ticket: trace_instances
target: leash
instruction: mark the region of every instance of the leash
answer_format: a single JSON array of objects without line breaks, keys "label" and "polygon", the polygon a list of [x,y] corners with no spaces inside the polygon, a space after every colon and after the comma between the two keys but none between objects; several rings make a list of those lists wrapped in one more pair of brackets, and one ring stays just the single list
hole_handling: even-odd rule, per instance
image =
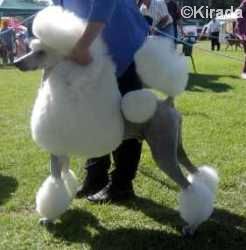
[{"label": "leash", "polygon": [[[228,40],[231,41],[238,41],[242,42],[243,41],[238,38],[231,38],[227,36],[229,35],[227,35],[223,38],[228,41]],[[210,38],[215,39],[219,39],[219,37],[214,36],[205,34],[199,37],[206,37],[208,39],[212,39]]]},{"label": "leash", "polygon": [[167,33],[162,31],[157,28],[154,28],[154,30],[158,33],[163,35],[177,42],[178,43],[183,44],[189,47],[193,48],[193,47],[201,51],[208,53],[212,55],[214,55],[225,58],[238,62],[243,63],[245,63],[245,61],[237,57],[235,57],[227,55],[217,52],[212,52],[208,49],[206,49],[196,45],[197,44],[192,44],[190,43],[175,37]]}]

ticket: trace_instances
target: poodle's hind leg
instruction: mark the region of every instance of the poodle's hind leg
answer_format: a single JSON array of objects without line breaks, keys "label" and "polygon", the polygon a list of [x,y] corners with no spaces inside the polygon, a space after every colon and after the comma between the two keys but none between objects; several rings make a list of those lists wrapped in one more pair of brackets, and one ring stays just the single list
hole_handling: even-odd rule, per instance
[{"label": "poodle's hind leg", "polygon": [[[177,155],[179,163],[185,167],[190,173],[195,173],[197,172],[197,168],[195,166],[189,158],[183,146],[182,133],[182,118],[183,117],[179,116],[179,120],[178,135],[178,142]],[[173,97],[168,97],[165,101],[170,107],[175,108],[174,99]]]},{"label": "poodle's hind leg", "polygon": [[40,216],[41,216],[40,223],[45,224],[45,225],[51,223],[66,211],[69,206],[71,202],[71,198],[68,191],[62,178],[62,172],[63,158],[55,155],[51,155],[50,162],[50,168],[51,174],[43,183],[39,189],[36,196],[36,209]]},{"label": "poodle's hind leg", "polygon": [[[178,160],[186,169],[190,173],[187,178],[191,184],[189,188],[181,192],[180,201],[180,211],[181,215],[188,225],[183,228],[183,234],[187,236],[193,235],[199,225],[200,224],[208,219],[211,214],[213,210],[213,203],[215,199],[215,196],[218,183],[218,176],[216,172],[212,167],[206,166],[197,167],[193,165],[193,164],[187,155],[184,149],[182,139],[182,119],[180,119],[179,133],[178,144]],[[204,204],[202,208],[199,204]]]},{"label": "poodle's hind leg", "polygon": [[187,179],[182,172],[180,167],[179,167],[177,154],[180,116],[174,111],[164,106],[159,108],[146,130],[145,137],[152,151],[153,157],[159,166],[181,189],[179,210],[181,216],[188,225],[185,229],[184,232],[194,233],[198,226],[209,218],[213,210],[213,196],[209,189],[202,183],[192,180]]},{"label": "poodle's hind leg", "polygon": [[185,167],[188,172],[192,174],[196,173],[198,170],[192,162],[188,156],[185,150],[183,145],[182,134],[182,118],[180,118],[178,133],[178,149],[177,147],[178,160],[181,165]]},{"label": "poodle's hind leg", "polygon": [[191,182],[201,182],[207,186],[213,194],[215,198],[215,196],[219,180],[218,174],[217,173],[213,167],[205,165],[197,167],[193,164],[187,155],[184,149],[182,141],[182,120],[180,119],[179,133],[178,144],[178,160],[186,169],[190,174],[188,176],[188,180]]},{"label": "poodle's hind leg", "polygon": [[145,130],[145,138],[150,147],[152,154],[154,159],[162,170],[177,184],[182,188],[187,188],[189,185],[189,181],[186,179],[178,165],[177,152],[178,136],[178,132],[180,116],[175,110],[165,103],[159,105],[158,109]]}]

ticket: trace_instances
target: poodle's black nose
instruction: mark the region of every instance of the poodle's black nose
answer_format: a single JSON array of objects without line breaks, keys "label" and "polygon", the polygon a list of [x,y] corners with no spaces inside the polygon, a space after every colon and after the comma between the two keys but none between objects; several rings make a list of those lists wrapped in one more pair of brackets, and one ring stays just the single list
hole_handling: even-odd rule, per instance
[{"label": "poodle's black nose", "polygon": [[37,51],[32,51],[25,55],[19,58],[14,61],[14,65],[19,69],[23,71],[36,70],[40,65],[43,60],[44,60],[45,56],[45,52],[41,50]]},{"label": "poodle's black nose", "polygon": [[14,64],[15,66],[22,71],[27,71],[27,67],[25,65],[25,60],[24,60],[21,58],[20,58],[16,60],[15,59]]}]

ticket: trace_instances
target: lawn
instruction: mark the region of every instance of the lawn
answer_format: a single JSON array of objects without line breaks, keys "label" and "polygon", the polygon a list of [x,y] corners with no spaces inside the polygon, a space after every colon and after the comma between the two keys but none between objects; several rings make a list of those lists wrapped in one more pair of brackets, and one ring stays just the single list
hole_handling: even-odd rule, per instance
[{"label": "lawn", "polygon": [[[40,150],[32,141],[29,127],[31,110],[40,80],[40,72],[22,73],[12,68],[0,68],[0,211],[0,250],[42,249],[53,250],[57,249],[136,250],[181,250],[185,249],[194,250],[246,250],[246,104],[245,100],[246,92],[246,82],[239,78],[241,64],[236,61],[195,50],[194,56],[199,73],[194,74],[190,66],[190,79],[187,91],[177,99],[176,104],[179,111],[183,114],[184,126],[183,133],[186,149],[196,165],[209,164],[215,167],[218,171],[221,179],[214,213],[211,219],[200,227],[196,236],[192,239],[182,238],[181,231],[183,223],[177,212],[177,186],[158,169],[152,160],[148,149],[145,145],[137,177],[134,181],[134,185],[137,196],[134,200],[120,204],[109,204],[98,205],[92,204],[84,199],[74,201],[71,207],[55,225],[45,228],[38,224],[39,217],[35,211],[35,193],[44,179],[49,174],[48,167],[48,154]],[[83,169],[84,159],[73,157],[72,167],[81,180],[84,174]],[[243,59],[242,52],[223,51],[221,53]],[[207,48],[207,44],[203,42],[200,46]]]}]

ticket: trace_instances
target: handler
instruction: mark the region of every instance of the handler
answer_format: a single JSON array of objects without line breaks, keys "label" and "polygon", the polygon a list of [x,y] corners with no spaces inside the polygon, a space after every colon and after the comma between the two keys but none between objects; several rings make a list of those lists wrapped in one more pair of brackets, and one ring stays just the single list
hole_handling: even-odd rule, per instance
[{"label": "handler", "polygon": [[213,17],[211,21],[209,22],[208,27],[208,33],[210,37],[211,41],[211,50],[214,51],[216,46],[217,46],[217,51],[220,51],[220,43],[219,39],[220,33],[220,22],[216,19],[216,15],[213,15]]},{"label": "handler", "polygon": [[[148,26],[146,22],[139,12],[135,0],[62,0],[53,2],[63,5],[63,7],[75,13],[82,18],[88,20],[88,24],[84,33],[71,53],[71,59],[82,65],[88,65],[93,59],[90,54],[89,49],[96,37],[101,34],[104,41],[108,47],[108,51],[112,58],[116,66],[117,71],[116,73],[121,94],[123,95],[130,91],[136,90],[142,88],[142,84],[136,72],[134,61],[134,54],[142,45],[148,33]],[[106,155],[101,157],[87,160],[86,167],[86,177],[83,184],[79,189],[77,195],[79,197],[85,196],[91,201],[106,201],[110,200],[115,201],[129,198],[134,195],[132,181],[135,176],[140,159],[142,144],[135,139],[125,140],[112,154],[115,166],[115,170],[111,174],[111,178],[109,178],[108,172],[111,164],[110,155]]]}]

